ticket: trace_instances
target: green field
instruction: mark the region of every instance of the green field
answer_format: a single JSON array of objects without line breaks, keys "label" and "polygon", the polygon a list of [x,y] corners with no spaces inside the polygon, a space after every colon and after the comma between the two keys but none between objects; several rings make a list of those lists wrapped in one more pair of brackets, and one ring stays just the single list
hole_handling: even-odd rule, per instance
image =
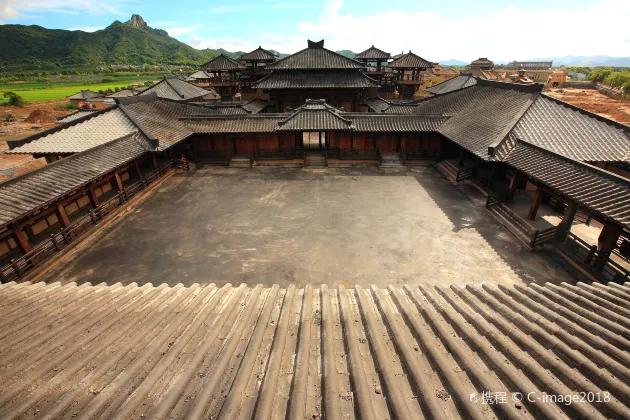
[{"label": "green field", "polygon": [[157,78],[146,77],[142,78],[134,77],[125,77],[114,82],[102,83],[68,82],[40,82],[5,84],[0,84],[0,104],[5,103],[7,99],[3,97],[3,93],[7,91],[11,91],[21,96],[28,103],[52,101],[57,101],[62,100],[82,90],[91,90],[97,92],[100,90],[115,89],[116,87],[125,88],[131,83],[135,81],[139,81],[143,82]]}]

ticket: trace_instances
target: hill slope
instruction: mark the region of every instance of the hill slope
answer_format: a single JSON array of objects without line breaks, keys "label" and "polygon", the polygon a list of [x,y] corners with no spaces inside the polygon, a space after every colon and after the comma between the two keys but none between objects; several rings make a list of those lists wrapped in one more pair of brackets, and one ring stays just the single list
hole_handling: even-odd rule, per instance
[{"label": "hill slope", "polygon": [[[81,31],[53,30],[34,25],[30,26],[18,25],[0,25],[0,64],[9,67],[45,64],[74,65],[123,64],[200,64],[221,54],[219,50],[198,50],[169,36],[166,31],[149,27],[140,16],[134,15],[131,20],[125,23],[116,21],[104,29],[90,33]],[[223,51],[229,55],[234,55]]]}]

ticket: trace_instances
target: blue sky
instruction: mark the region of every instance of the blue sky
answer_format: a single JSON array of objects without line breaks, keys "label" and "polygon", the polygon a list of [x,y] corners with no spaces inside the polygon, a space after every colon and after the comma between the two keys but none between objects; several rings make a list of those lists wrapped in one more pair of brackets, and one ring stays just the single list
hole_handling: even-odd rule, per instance
[{"label": "blue sky", "polygon": [[225,0],[189,0],[178,2],[159,0],[142,1],[138,0],[0,0],[0,23],[36,24],[49,28],[95,30],[105,27],[115,20],[127,21],[133,13],[141,14],[150,26],[167,30],[171,35],[197,48],[219,48],[248,51],[260,45],[287,53],[305,48],[306,39],[325,39],[327,48],[360,51],[373,44],[392,53],[411,50],[429,60],[437,61],[455,58],[467,61],[483,56],[496,60],[527,59],[540,57],[574,55],[597,55],[630,56],[630,32],[625,28],[630,20],[630,0],[558,0],[550,1],[534,0],[509,2],[501,0],[450,1],[356,0],[241,0],[232,2]]}]

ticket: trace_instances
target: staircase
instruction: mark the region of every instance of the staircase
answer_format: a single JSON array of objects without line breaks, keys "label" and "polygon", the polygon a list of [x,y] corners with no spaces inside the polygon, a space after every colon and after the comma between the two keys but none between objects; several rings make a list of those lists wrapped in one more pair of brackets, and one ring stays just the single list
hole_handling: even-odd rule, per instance
[{"label": "staircase", "polygon": [[457,184],[458,168],[448,160],[442,160],[435,163],[434,167],[440,172],[450,181],[454,184]]},{"label": "staircase", "polygon": [[231,158],[229,165],[230,168],[248,168],[252,166],[252,161],[251,157],[247,156],[236,156],[236,155]]},{"label": "staircase", "polygon": [[320,168],[324,168],[328,166],[326,156],[323,154],[316,153],[318,154],[308,154],[305,156],[304,167]]},{"label": "staircase", "polygon": [[404,166],[402,162],[401,161],[400,154],[398,153],[382,153],[381,156],[380,163],[379,167],[402,167]]}]

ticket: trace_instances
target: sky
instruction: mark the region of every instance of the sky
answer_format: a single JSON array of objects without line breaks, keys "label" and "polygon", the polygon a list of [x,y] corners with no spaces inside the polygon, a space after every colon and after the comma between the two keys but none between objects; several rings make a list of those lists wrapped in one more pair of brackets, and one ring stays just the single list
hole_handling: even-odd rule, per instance
[{"label": "sky", "polygon": [[430,61],[437,62],[452,59],[471,61],[479,57],[487,57],[495,61],[521,60],[548,57],[603,55],[625,57],[630,55],[630,0],[477,0],[473,1],[377,0],[188,0],[176,2],[161,0],[0,0],[0,24],[40,25],[47,28],[92,31],[104,28],[116,20],[127,21],[133,13],[140,14],[151,27],[167,30],[170,35],[196,48],[223,48],[229,51],[251,51],[259,46],[285,53],[292,53],[305,48],[307,39],[316,40],[325,39],[325,47],[334,50],[348,49],[359,53],[373,45],[392,54],[411,51]]}]

